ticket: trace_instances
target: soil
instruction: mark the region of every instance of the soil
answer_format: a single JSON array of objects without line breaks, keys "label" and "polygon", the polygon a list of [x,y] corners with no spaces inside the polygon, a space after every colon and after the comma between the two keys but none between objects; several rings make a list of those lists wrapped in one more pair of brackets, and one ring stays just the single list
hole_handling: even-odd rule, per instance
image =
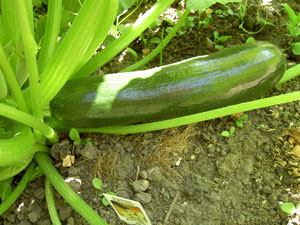
[{"label": "soil", "polygon": [[[243,224],[268,225],[293,224],[290,220],[297,215],[289,216],[282,212],[279,206],[279,202],[293,202],[296,206],[299,202],[298,158],[295,149],[299,148],[299,134],[295,128],[299,127],[300,101],[247,112],[248,118],[243,124],[242,128],[237,127],[234,117],[230,116],[187,126],[160,131],[129,135],[86,134],[91,140],[94,146],[82,145],[76,146],[66,137],[52,147],[53,163],[64,179],[69,180],[69,185],[96,211],[111,225],[123,224],[111,207],[102,205],[98,190],[93,187],[92,182],[94,177],[102,178],[104,191],[112,191],[121,197],[139,201],[143,206],[153,225],[226,225]],[[248,31],[257,31],[263,25],[256,17],[263,18],[276,26],[267,25],[259,34],[251,35],[238,28],[240,21],[236,15],[221,15],[216,13],[218,9],[227,10],[223,5],[217,4],[212,7],[211,21],[208,27],[188,27],[183,35],[175,37],[163,51],[163,65],[191,57],[215,52],[213,31],[218,31],[220,35],[232,35],[231,39],[224,43],[224,48],[245,42],[248,37],[272,42],[281,48],[286,55],[290,66],[300,61],[291,51],[292,39],[286,26],[288,17],[281,3],[287,3],[298,13],[300,9],[300,2],[290,0],[274,0],[268,5],[262,6],[260,1],[249,0],[244,25]],[[32,224],[50,225],[51,221],[47,209],[44,191],[44,178],[42,177],[31,182],[18,200],[0,219],[0,225],[28,225]],[[56,194],[56,201],[59,214],[63,224],[72,225],[88,224],[88,223]],[[117,72],[133,62],[133,56],[128,53],[120,64],[118,56],[104,68],[102,72]],[[268,95],[275,95],[300,90],[300,78],[288,82],[279,90],[274,88]],[[138,39],[131,46],[141,57],[147,48]],[[62,167],[62,160],[68,155],[75,155],[75,164],[70,167]],[[231,138],[221,136],[221,131],[228,130],[233,126],[237,129]],[[153,67],[159,65],[159,56],[146,66]],[[238,4],[228,4],[235,13],[239,13]],[[196,14],[191,14],[197,22],[198,18]],[[150,34],[160,37],[160,32]],[[168,23],[164,22],[161,26],[168,27]],[[180,9],[180,4],[173,5]],[[200,19],[205,18],[205,12]]]}]

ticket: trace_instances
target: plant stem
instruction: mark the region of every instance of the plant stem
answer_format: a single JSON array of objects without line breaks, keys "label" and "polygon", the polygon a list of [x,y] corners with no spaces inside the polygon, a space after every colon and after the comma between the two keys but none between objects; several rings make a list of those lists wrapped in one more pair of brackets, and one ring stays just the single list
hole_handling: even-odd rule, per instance
[{"label": "plant stem", "polygon": [[238,104],[217,109],[195,114],[187,116],[180,117],[172,119],[149,123],[134,125],[123,126],[113,127],[107,127],[91,129],[77,129],[80,133],[91,132],[101,133],[116,134],[128,134],[146,132],[164,129],[185,125],[217,118],[233,114],[247,111],[262,108],[285,103],[293,101],[300,100],[300,91],[295,92],[281,95],[252,101]]},{"label": "plant stem", "polygon": [[46,136],[51,142],[55,143],[58,141],[58,137],[54,130],[46,124],[42,122],[36,118],[31,115],[19,110],[5,104],[1,103],[0,104],[0,115],[11,119],[27,125],[38,130]]},{"label": "plant stem", "polygon": [[189,14],[190,11],[187,9],[180,18],[176,25],[174,26],[170,32],[162,42],[149,54],[144,58],[138,62],[128,67],[121,71],[122,72],[127,72],[136,70],[154,58],[155,56],[161,52],[161,51],[170,41],[176,34]]},{"label": "plant stem", "polygon": [[56,209],[54,198],[53,189],[51,184],[47,177],[45,180],[45,193],[47,205],[51,220],[53,224],[57,225],[61,225],[61,222]]},{"label": "plant stem", "polygon": [[62,0],[50,0],[48,3],[48,8],[47,15],[45,32],[44,37],[39,55],[38,64],[39,71],[42,72],[44,68],[53,56],[55,50],[57,45],[57,41],[60,29],[61,20],[62,6]]},{"label": "plant stem", "polygon": [[16,79],[15,74],[7,57],[4,49],[1,43],[0,44],[0,66],[1,68],[6,81],[17,104],[20,109],[25,112],[29,113],[29,111],[26,104],[19,85]]},{"label": "plant stem", "polygon": [[156,18],[174,2],[174,0],[158,0],[153,7],[149,10],[133,24],[133,26],[128,29],[127,32],[122,35],[98,54],[87,62],[84,66],[77,71],[73,77],[74,78],[82,77],[87,76],[95,72],[98,68],[102,66],[109,61],[121,51],[124,49],[144,31]]},{"label": "plant stem", "polygon": [[43,113],[41,93],[40,86],[40,81],[37,64],[36,60],[37,46],[33,36],[32,30],[29,19],[28,10],[25,0],[17,0],[16,4],[19,15],[19,20],[23,39],[25,56],[26,56],[27,67],[29,72],[29,79],[31,94],[33,115],[38,119],[42,121],[43,119]]},{"label": "plant stem", "polygon": [[0,206],[0,215],[1,215],[17,200],[26,187],[27,185],[31,180],[34,173],[35,165],[37,165],[33,162],[31,162],[28,167],[25,173],[20,181],[12,193],[10,193],[8,197],[5,200]]},{"label": "plant stem", "polygon": [[66,202],[72,206],[79,214],[87,220],[89,224],[94,225],[107,225],[107,223],[91,208],[68,186],[59,174],[54,167],[51,162],[51,160],[47,153],[41,153],[43,152],[39,153],[35,153],[35,159],[36,161],[47,178],[51,183],[60,195],[64,198]]},{"label": "plant stem", "polygon": [[[101,40],[95,36],[100,35],[103,39],[107,34],[111,25],[112,25],[115,18],[114,15],[106,8],[111,7],[117,10],[118,6],[118,0],[86,0],[84,3],[74,21],[71,27],[52,58],[43,71],[41,75],[41,87],[43,103],[45,106],[52,100],[64,85],[74,72],[74,71],[81,62],[87,51],[92,51],[89,47],[91,43],[95,47],[94,40]],[[24,93],[25,99],[28,104],[31,100],[27,89]],[[105,18],[105,20],[98,20]],[[97,47],[93,52],[96,51]]]},{"label": "plant stem", "polygon": [[277,84],[278,85],[279,85],[288,81],[289,80],[293,79],[294,78],[300,74],[300,64],[296,64],[298,65],[292,67],[287,70],[286,71],[284,75],[281,79]]}]

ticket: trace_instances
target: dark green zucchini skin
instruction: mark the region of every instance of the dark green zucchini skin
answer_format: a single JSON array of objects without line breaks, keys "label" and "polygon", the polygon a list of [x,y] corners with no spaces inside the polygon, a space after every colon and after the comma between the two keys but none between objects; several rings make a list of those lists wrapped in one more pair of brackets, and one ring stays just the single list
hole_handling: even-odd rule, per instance
[{"label": "dark green zucchini skin", "polygon": [[92,76],[70,80],[66,84],[50,104],[52,116],[62,122],[65,126],[79,128],[91,128],[139,123],[144,122],[156,121],[188,115],[218,108],[251,100],[261,96],[273,87],[281,78],[285,71],[286,61],[281,51],[273,44],[266,42],[255,42],[240,45],[203,57],[196,57],[173,64],[148,70],[123,73]]}]

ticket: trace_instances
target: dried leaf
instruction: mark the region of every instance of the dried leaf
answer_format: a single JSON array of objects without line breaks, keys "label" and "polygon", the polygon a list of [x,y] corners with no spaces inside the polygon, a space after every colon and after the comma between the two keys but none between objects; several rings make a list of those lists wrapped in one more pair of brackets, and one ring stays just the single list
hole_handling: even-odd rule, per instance
[{"label": "dried leaf", "polygon": [[290,137],[294,138],[296,143],[299,144],[300,144],[300,130],[298,129],[287,129],[287,132]]},{"label": "dried leaf", "polygon": [[65,167],[70,167],[74,164],[75,160],[75,156],[69,155],[68,155],[63,159],[62,166]]},{"label": "dried leaf", "polygon": [[293,150],[293,152],[298,159],[299,161],[300,159],[300,145],[296,145]]}]

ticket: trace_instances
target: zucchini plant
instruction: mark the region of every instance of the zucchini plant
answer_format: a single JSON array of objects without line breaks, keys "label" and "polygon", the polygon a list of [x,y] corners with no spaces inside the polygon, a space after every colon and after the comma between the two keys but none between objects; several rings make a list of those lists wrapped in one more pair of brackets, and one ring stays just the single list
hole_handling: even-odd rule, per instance
[{"label": "zucchini plant", "polygon": [[[31,180],[42,174],[46,177],[45,186],[47,203],[52,222],[56,224],[60,224],[55,207],[52,185],[62,197],[91,224],[107,224],[104,220],[77,195],[63,180],[52,164],[49,155],[49,145],[57,142],[58,138],[55,127],[45,123],[45,117],[49,115],[47,111],[48,105],[62,89],[68,80],[88,76],[123,50],[145,30],[149,27],[158,16],[172,4],[174,0],[159,0],[123,34],[98,54],[94,55],[108,34],[116,18],[119,4],[119,0],[92,0],[78,1],[82,5],[72,21],[61,28],[63,0],[48,0],[47,13],[45,24],[45,31],[40,41],[35,40],[34,17],[32,0],[1,0],[0,31],[0,175],[1,187],[7,182],[11,183],[11,178],[23,170],[26,170],[15,189],[11,191],[6,189],[5,193],[1,191],[0,215],[9,208],[22,192]],[[93,132],[123,134],[143,132],[168,128],[211,119],[240,112],[296,100],[300,98],[300,91],[288,94],[247,102],[221,108],[210,108],[203,112],[190,115],[185,115],[166,120],[136,125],[118,125],[99,128],[78,128],[79,132]],[[215,0],[202,1],[188,0],[188,7],[172,30],[162,41],[157,48],[141,61],[125,70],[130,71],[136,69],[159,53],[177,32],[181,23],[187,18],[190,8],[201,11],[215,3]],[[300,73],[300,65],[288,70],[278,83],[282,83],[294,77]],[[217,2],[241,2],[238,0],[223,0]],[[71,0],[65,2],[71,4]],[[66,127],[69,131],[72,127]]]}]

